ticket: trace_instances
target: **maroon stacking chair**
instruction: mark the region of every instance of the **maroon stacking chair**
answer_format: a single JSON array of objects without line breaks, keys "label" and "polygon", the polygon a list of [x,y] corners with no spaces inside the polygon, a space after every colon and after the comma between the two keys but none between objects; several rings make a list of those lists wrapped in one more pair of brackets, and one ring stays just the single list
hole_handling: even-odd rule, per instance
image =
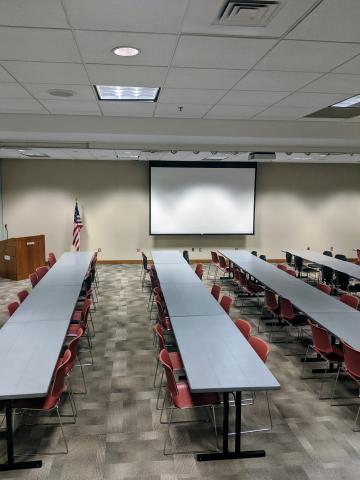
[{"label": "maroon stacking chair", "polygon": [[39,281],[39,279],[36,273],[34,272],[29,275],[29,278],[33,289],[36,286]]},{"label": "maroon stacking chair", "polygon": [[287,267],[286,265],[282,264],[278,264],[277,267],[279,269],[285,272],[286,272],[288,268]]},{"label": "maroon stacking chair", "polygon": [[296,271],[292,269],[286,269],[286,273],[287,273],[292,276],[296,277]]},{"label": "maroon stacking chair", "polygon": [[[172,423],[173,410],[187,410],[195,408],[210,408],[212,413],[212,419],[217,443],[217,433],[215,413],[214,407],[220,405],[220,399],[218,393],[198,393],[192,394],[189,387],[188,383],[184,381],[177,382],[175,378],[168,351],[164,349],[159,353],[159,360],[164,369],[166,377],[166,394],[164,398],[160,419],[162,423],[162,417],[165,410],[169,410],[168,422],[167,420],[168,428],[165,437],[163,451],[164,455],[177,452],[167,452],[166,450],[167,442],[170,437],[170,430]],[[165,404],[168,403],[168,408]]]},{"label": "maroon stacking chair", "polygon": [[7,305],[7,309],[8,309],[9,316],[12,316],[13,314],[17,309],[20,305],[18,301],[17,303],[16,301]]},{"label": "maroon stacking chair", "polygon": [[157,307],[158,313],[158,320],[164,332],[171,335],[173,333],[172,328],[171,322],[169,318],[167,316],[164,309],[162,299],[158,296],[155,297],[155,302]]},{"label": "maroon stacking chair", "polygon": [[220,268],[219,260],[217,252],[213,251],[210,251],[211,257],[211,261],[209,264],[207,278],[209,278],[210,272],[212,265],[215,269],[214,276],[214,279],[216,279],[218,269]]},{"label": "maroon stacking chair", "polygon": [[324,373],[321,383],[319,394],[319,398],[322,398],[321,395],[325,378],[331,364],[336,363],[339,365],[343,362],[343,352],[339,347],[331,342],[331,335],[327,330],[308,319],[308,323],[311,329],[312,337],[312,344],[308,345],[304,360],[301,374],[301,378],[304,378],[304,372],[308,355],[313,352],[326,363],[326,367]]},{"label": "maroon stacking chair", "polygon": [[24,289],[26,290],[23,290],[17,293],[17,296],[20,302],[21,303],[26,299],[29,294],[28,290]]},{"label": "maroon stacking chair", "polygon": [[84,335],[84,330],[81,326],[77,326],[77,330],[73,329],[74,335],[75,335],[69,343],[67,347],[71,354],[70,359],[66,367],[65,372],[68,377],[75,366],[79,366],[81,370],[83,384],[84,388],[84,392],[73,392],[77,393],[87,394],[87,389],[84,372],[82,363],[78,355],[79,345],[78,345],[82,336]]},{"label": "maroon stacking chair", "polygon": [[[279,306],[280,310],[279,315],[280,318],[287,326],[297,328],[298,337],[299,339],[302,333],[302,328],[308,325],[307,321],[307,317],[301,313],[295,311],[292,304],[289,300],[279,296]],[[270,330],[269,335],[269,341],[271,341],[274,330]]]},{"label": "maroon stacking chair", "polygon": [[87,341],[88,350],[91,360],[90,366],[93,362],[92,347],[91,336],[88,325],[89,319],[90,309],[92,302],[91,298],[87,298],[84,302],[83,307],[80,314],[80,319],[78,314],[74,315],[68,328],[67,333],[68,337],[77,337],[79,327],[81,327],[83,331],[83,336]]},{"label": "maroon stacking chair", "polygon": [[197,264],[195,269],[195,273],[199,278],[201,280],[203,276],[204,272],[203,264],[199,263],[200,264]]},{"label": "maroon stacking chair", "polygon": [[236,326],[244,336],[247,340],[248,340],[251,334],[251,330],[252,330],[251,326],[249,322],[243,319],[236,319],[234,322]]},{"label": "maroon stacking chair", "polygon": [[38,277],[39,281],[45,276],[49,269],[49,267],[45,266],[41,266],[35,269],[35,270]]},{"label": "maroon stacking chair", "polygon": [[48,259],[48,263],[50,268],[54,266],[57,260],[55,254],[51,252],[50,254],[49,252]]},{"label": "maroon stacking chair", "polygon": [[[274,292],[268,289],[264,289],[264,301],[263,310],[270,312],[275,321],[275,324],[278,320],[278,316],[280,311],[276,295]],[[260,327],[261,317],[259,317],[258,326],[258,333],[260,333]]]},{"label": "maroon stacking chair", "polygon": [[218,302],[220,297],[221,287],[219,285],[216,284],[212,286],[211,290],[211,294]]},{"label": "maroon stacking chair", "polygon": [[[217,270],[218,271],[222,272],[223,275],[230,275],[231,272],[233,272],[233,269],[229,266],[228,265],[225,258],[221,255],[218,255],[219,262],[219,266]],[[215,282],[216,278],[216,276],[214,279]]]},{"label": "maroon stacking chair", "polygon": [[331,295],[332,289],[330,285],[324,284],[321,284],[317,285],[317,288],[324,293],[329,294],[327,295]]},{"label": "maroon stacking chair", "polygon": [[355,309],[358,309],[359,305],[359,301],[360,301],[358,297],[348,294],[344,294],[339,297],[339,299],[340,301],[351,307]]},{"label": "maroon stacking chair", "polygon": [[225,295],[221,298],[220,305],[229,316],[230,313],[230,308],[233,301],[231,297],[226,295]]}]

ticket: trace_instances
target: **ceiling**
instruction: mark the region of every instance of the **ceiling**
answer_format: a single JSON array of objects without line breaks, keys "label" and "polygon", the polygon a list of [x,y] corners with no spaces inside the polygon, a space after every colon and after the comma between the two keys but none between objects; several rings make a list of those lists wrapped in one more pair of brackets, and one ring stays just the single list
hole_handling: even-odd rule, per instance
[{"label": "ceiling", "polygon": [[[256,146],[253,133],[260,129],[263,133],[263,145],[267,145],[267,138],[281,146],[289,145],[360,149],[359,128],[360,117],[344,120],[303,118],[311,113],[360,92],[360,32],[358,26],[360,15],[360,0],[279,0],[281,7],[265,27],[217,25],[213,24],[225,2],[219,0],[59,0],[2,0],[0,4],[0,139],[4,141],[17,140],[48,140],[66,142],[87,139],[108,142],[124,142],[133,146],[171,143],[175,136],[180,143],[195,145],[207,140],[205,131],[209,128],[208,142],[218,144],[243,144]],[[96,84],[161,87],[157,103],[99,101],[92,86]],[[114,55],[111,49],[121,45],[135,46],[141,51],[138,56],[126,58]],[[75,93],[71,98],[54,97],[48,91],[54,89],[66,89]],[[128,119],[142,119],[132,137],[124,126]],[[229,125],[241,127],[237,134],[227,135],[223,132]],[[241,130],[246,126],[250,133],[245,138]],[[115,133],[108,127],[109,121],[113,122]],[[191,124],[191,132],[184,134]]]}]

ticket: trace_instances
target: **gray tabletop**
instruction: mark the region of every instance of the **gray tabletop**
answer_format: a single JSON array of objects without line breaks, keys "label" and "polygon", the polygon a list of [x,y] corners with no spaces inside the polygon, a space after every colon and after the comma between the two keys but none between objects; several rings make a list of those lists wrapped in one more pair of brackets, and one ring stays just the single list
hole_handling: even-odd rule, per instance
[{"label": "gray tabletop", "polygon": [[68,327],[63,323],[45,322],[34,322],[5,324],[0,331],[0,399],[8,399],[40,397],[46,396],[52,376]]},{"label": "gray tabletop", "polygon": [[201,281],[188,264],[174,264],[156,263],[156,270],[159,280],[161,284],[168,283],[201,283]]},{"label": "gray tabletop", "polygon": [[183,264],[187,264],[186,260],[184,259],[182,254],[177,250],[152,250],[151,253],[154,263],[159,264],[161,263],[170,264],[178,263]]},{"label": "gray tabletop", "polygon": [[68,285],[72,285],[76,286],[80,284],[81,285],[86,274],[88,269],[88,265],[84,264],[73,265],[73,264],[58,264],[57,265],[58,261],[46,274],[40,281],[36,287],[40,286],[47,286]]},{"label": "gray tabletop", "polygon": [[87,266],[89,265],[95,253],[91,252],[65,252],[57,261],[55,265],[79,265],[84,264]]},{"label": "gray tabletop", "polygon": [[226,313],[218,316],[170,317],[174,332],[184,365],[188,381],[192,392],[221,392],[253,390],[268,390],[279,389],[280,385]]},{"label": "gray tabletop", "polygon": [[220,315],[224,313],[224,310],[210,293],[208,289],[200,283],[191,283],[187,284],[183,283],[166,283],[161,285],[162,290],[170,317],[177,316]]}]

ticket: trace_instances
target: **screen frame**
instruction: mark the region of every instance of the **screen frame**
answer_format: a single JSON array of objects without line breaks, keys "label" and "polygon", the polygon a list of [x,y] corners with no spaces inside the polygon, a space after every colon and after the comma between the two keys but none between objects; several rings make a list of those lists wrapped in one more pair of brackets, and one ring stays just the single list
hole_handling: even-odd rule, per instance
[{"label": "screen frame", "polygon": [[[149,229],[148,227],[149,236],[197,236],[201,237],[210,236],[242,236],[246,235],[251,236],[255,236],[255,225],[256,203],[257,172],[257,162],[231,162],[195,161],[150,161],[149,164]],[[252,232],[230,233],[203,233],[205,234],[197,233],[152,233],[151,228],[151,171],[152,167],[181,168],[237,168],[241,169],[246,168],[251,168],[255,169],[254,184],[253,221],[253,227]]]}]

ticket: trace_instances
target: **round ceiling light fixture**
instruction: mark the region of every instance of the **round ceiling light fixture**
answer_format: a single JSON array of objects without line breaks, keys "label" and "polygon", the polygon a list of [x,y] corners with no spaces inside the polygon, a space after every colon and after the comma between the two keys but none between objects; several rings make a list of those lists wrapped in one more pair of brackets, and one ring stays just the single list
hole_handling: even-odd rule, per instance
[{"label": "round ceiling light fixture", "polygon": [[47,91],[50,95],[58,97],[66,98],[74,96],[77,93],[71,90],[61,89],[51,89]]},{"label": "round ceiling light fixture", "polygon": [[140,52],[140,50],[134,47],[128,46],[118,46],[120,47],[115,47],[112,51],[115,55],[125,57],[132,57],[138,55]]}]

